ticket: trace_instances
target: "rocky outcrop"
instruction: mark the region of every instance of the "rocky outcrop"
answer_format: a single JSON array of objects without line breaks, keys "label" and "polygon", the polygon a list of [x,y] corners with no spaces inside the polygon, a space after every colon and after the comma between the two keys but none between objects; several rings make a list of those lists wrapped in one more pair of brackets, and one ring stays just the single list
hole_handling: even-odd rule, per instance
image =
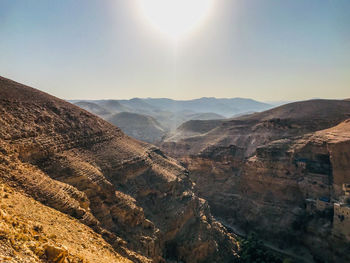
[{"label": "rocky outcrop", "polygon": [[206,201],[193,194],[193,185],[186,170],[173,159],[167,157],[154,147],[134,140],[123,134],[118,128],[79,108],[56,98],[4,78],[0,78],[0,181],[16,191],[20,191],[43,204],[73,217],[91,228],[95,233],[99,234],[121,255],[127,257],[135,262],[164,262],[169,260],[188,262],[230,262],[235,259],[236,241],[211,215]]},{"label": "rocky outcrop", "polygon": [[[343,184],[349,184],[350,146],[350,122],[346,120],[350,112],[350,103],[345,101],[336,101],[316,100],[287,105],[265,112],[242,117],[225,122],[212,130],[199,136],[189,137],[178,141],[164,142],[161,149],[180,159],[190,172],[190,176],[196,185],[195,189],[198,195],[208,200],[213,214],[225,224],[238,233],[244,234],[254,231],[263,239],[273,243],[283,249],[291,250],[296,249],[294,253],[310,261],[323,262],[349,262],[347,219],[344,215],[345,204]],[[343,208],[335,210],[335,206],[340,203]]]},{"label": "rocky outcrop", "polygon": [[[98,234],[85,225],[68,215],[44,205],[23,193],[17,188],[13,188],[6,185],[0,184],[0,262],[23,262],[27,263],[52,262],[97,262],[101,263],[120,262],[132,263],[126,257],[119,254]],[[131,256],[137,257],[141,262],[149,262],[146,258],[131,251],[125,251]]]}]

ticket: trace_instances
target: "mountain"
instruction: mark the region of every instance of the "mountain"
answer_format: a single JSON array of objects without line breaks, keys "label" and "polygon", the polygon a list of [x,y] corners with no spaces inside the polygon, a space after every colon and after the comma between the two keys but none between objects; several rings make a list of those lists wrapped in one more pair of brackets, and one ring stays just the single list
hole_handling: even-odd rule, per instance
[{"label": "mountain", "polygon": [[234,237],[226,231],[224,227],[212,217],[208,203],[193,193],[193,185],[188,177],[188,173],[177,161],[168,157],[155,147],[135,140],[127,136],[118,128],[94,115],[71,104],[34,89],[4,78],[0,78],[0,165],[1,207],[0,250],[1,260],[20,262],[152,262],[230,262],[235,261],[238,244]]},{"label": "mountain", "polygon": [[219,120],[191,120],[186,122],[181,125],[174,131],[168,134],[163,139],[162,144],[164,148],[167,143],[179,142],[183,139],[185,139],[202,135],[208,132],[221,125],[224,121],[224,120],[217,119]]},{"label": "mountain", "polygon": [[[106,100],[84,101],[71,101],[76,105],[109,121],[115,115],[123,112],[133,113],[127,116],[132,117],[130,121],[126,121],[126,114],[124,113],[124,117],[121,129],[134,138],[153,143],[160,140],[164,135],[157,127],[161,126],[164,131],[168,132],[170,137],[175,133],[177,128],[183,123],[190,120],[205,120],[224,119],[227,117],[237,116],[266,109],[271,108],[271,105],[248,99],[235,98],[229,99],[203,98],[194,100],[180,101],[169,99],[154,99],[148,98],[146,99],[134,98],[129,100]],[[144,131],[148,130],[153,126],[155,121],[159,123],[150,130],[157,130],[154,136],[144,135]],[[135,120],[144,120],[140,123],[135,123]],[[139,119],[134,116],[138,113]],[[145,115],[142,119],[140,115]],[[149,120],[150,117],[155,120]]]},{"label": "mountain", "polygon": [[191,120],[212,120],[225,119],[225,117],[221,115],[214,113],[209,112],[205,113],[196,113],[188,115],[188,118]]},{"label": "mountain", "polygon": [[132,111],[132,109],[122,104],[118,101],[114,100],[104,100],[100,101],[95,101],[94,103],[104,108],[111,113],[122,112],[127,112]]},{"label": "mountain", "polygon": [[177,136],[166,138],[160,148],[168,154],[177,158],[189,171],[190,177],[195,183],[195,193],[208,201],[213,215],[233,231],[244,236],[253,231],[265,242],[291,255],[299,256],[301,262],[350,262],[349,254],[350,234],[350,201],[349,196],[350,174],[350,102],[342,100],[311,100],[284,105],[270,110],[218,122],[208,121],[186,122],[178,131]]},{"label": "mountain", "polygon": [[151,98],[145,99],[145,101],[163,110],[169,110],[173,112],[184,110],[191,110],[191,111],[204,113],[205,112],[211,112],[228,117],[245,112],[253,112],[265,110],[272,107],[271,105],[250,99],[238,98],[226,98],[222,99],[214,98],[207,98],[203,98],[185,101],[166,99],[153,99]]},{"label": "mountain", "polygon": [[123,105],[132,109],[137,112],[143,113],[148,112],[155,112],[159,110],[158,108],[144,100],[139,98],[132,98],[134,99],[126,100],[119,100],[119,102]]},{"label": "mountain", "polygon": [[166,129],[161,126],[154,118],[150,116],[133,113],[127,112],[122,112],[113,115],[106,120],[119,127],[123,132],[132,137],[142,141],[153,143],[160,141],[166,133]]},{"label": "mountain", "polygon": [[79,101],[74,104],[80,107],[90,112],[99,116],[104,116],[109,115],[112,113],[105,108],[95,103],[86,101]]},{"label": "mountain", "polygon": [[[250,155],[255,151],[257,147],[273,140],[295,136],[331,127],[350,117],[350,102],[342,100],[308,100],[310,101],[297,102],[284,105],[263,112],[251,114],[223,121],[216,121],[212,120],[206,121],[197,121],[196,126],[201,124],[212,129],[202,131],[206,134],[195,137],[191,137],[181,134],[184,130],[178,130],[174,141],[170,138],[166,138],[162,147],[175,156],[177,146],[180,150],[184,147],[188,148],[188,154],[197,153],[205,150],[207,147],[212,145],[221,146],[235,145],[244,149],[246,157]],[[176,142],[176,147],[171,149],[166,148],[175,146],[172,142]],[[180,141],[176,140],[179,138],[183,139]],[[191,126],[184,124],[186,127]]]}]

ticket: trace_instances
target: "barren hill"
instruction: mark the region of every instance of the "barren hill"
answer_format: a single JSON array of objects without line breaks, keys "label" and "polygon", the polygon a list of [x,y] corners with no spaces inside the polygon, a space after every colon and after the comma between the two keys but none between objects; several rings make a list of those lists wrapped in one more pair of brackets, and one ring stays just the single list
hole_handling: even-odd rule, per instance
[{"label": "barren hill", "polygon": [[249,115],[243,116],[237,119],[244,120],[257,120],[261,121],[275,119],[283,119],[303,121],[312,121],[310,120],[318,121],[323,119],[329,122],[334,118],[334,122],[338,122],[342,120],[347,117],[350,117],[349,112],[349,104],[347,101],[339,100],[324,100],[319,99],[315,100],[311,100],[291,103],[287,104],[262,112]]},{"label": "barren hill", "polygon": [[[198,122],[197,126],[203,126],[213,128],[210,130],[204,130],[196,136],[187,132],[187,130],[178,130],[176,136],[166,138],[162,146],[163,149],[174,156],[178,156],[183,154],[183,149],[188,149],[187,154],[192,154],[204,151],[209,147],[225,147],[230,145],[234,145],[243,148],[247,157],[255,151],[256,147],[277,139],[300,135],[319,130],[325,129],[333,126],[350,117],[350,102],[342,100],[311,100],[309,101],[297,102],[288,104],[266,111],[243,116],[224,121],[215,121],[211,120]],[[184,123],[184,127],[192,125]]]},{"label": "barren hill", "polygon": [[[23,262],[38,262],[55,259],[57,263],[67,257],[72,263],[80,255],[85,255],[88,262],[118,262],[122,258],[138,262],[162,262],[171,260],[189,262],[230,262],[235,258],[236,242],[211,215],[206,201],[197,197],[192,191],[192,184],[185,169],[174,160],[165,156],[155,147],[134,140],[122,133],[120,129],[78,107],[39,91],[4,78],[0,78],[0,182],[9,194],[2,199],[2,205],[5,209],[0,217],[7,218],[5,222],[8,233],[1,232],[0,255],[8,260],[15,260]],[[21,233],[26,234],[19,242],[11,242]],[[101,251],[100,256],[90,256],[95,249]],[[67,232],[64,228],[74,224],[74,231]],[[33,215],[20,208],[29,206]],[[52,221],[56,230],[46,224]],[[14,204],[18,198],[21,204]],[[33,225],[36,220],[40,226]],[[79,235],[86,237],[80,240]],[[19,223],[11,223],[12,219]]]},{"label": "barren hill", "polygon": [[120,112],[122,113],[115,114],[108,118],[107,119],[109,122],[117,126],[124,132],[128,135],[139,140],[151,143],[159,142],[166,133],[166,129],[159,124],[154,118],[150,116],[133,113],[127,112]]},{"label": "barren hill", "polygon": [[181,139],[185,139],[191,137],[193,137],[204,134],[221,125],[224,121],[225,120],[216,119],[218,120],[191,120],[186,122],[181,125],[174,131],[168,134],[163,140],[163,141],[168,142],[177,142],[181,140]]}]

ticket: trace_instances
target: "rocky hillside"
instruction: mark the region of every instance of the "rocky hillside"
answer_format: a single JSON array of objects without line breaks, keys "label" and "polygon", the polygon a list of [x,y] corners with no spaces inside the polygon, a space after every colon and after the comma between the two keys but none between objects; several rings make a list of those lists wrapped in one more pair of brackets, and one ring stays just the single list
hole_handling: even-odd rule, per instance
[{"label": "rocky hillside", "polygon": [[237,244],[234,238],[211,216],[207,202],[193,194],[193,183],[189,180],[187,171],[174,160],[167,157],[155,147],[134,140],[123,134],[118,128],[78,107],[39,91],[4,78],[0,78],[0,182],[3,189],[1,202],[0,259],[22,262],[64,262],[66,258],[71,262],[83,262],[82,256],[89,262],[172,262],[232,262],[236,256]]},{"label": "rocky hillside", "polygon": [[[296,136],[331,127],[350,117],[350,102],[342,100],[309,100],[311,101],[296,102],[285,105],[266,111],[243,116],[224,121],[211,120],[205,121],[198,121],[194,126],[191,122],[181,125],[186,129],[178,129],[175,136],[166,138],[163,143],[162,148],[174,156],[183,156],[183,149],[187,149],[186,155],[190,155],[205,151],[212,147],[225,147],[234,145],[244,149],[244,156],[251,156],[259,145],[263,145],[274,140]],[[197,130],[191,126],[196,127],[207,127],[207,129]],[[194,131],[198,134],[194,134],[188,131]]]},{"label": "rocky hillside", "polygon": [[214,215],[234,231],[243,235],[253,231],[257,232],[261,238],[279,248],[304,258],[306,262],[349,262],[350,228],[349,205],[350,176],[348,172],[350,168],[350,101],[316,100],[289,104],[264,112],[241,117],[220,123],[209,131],[204,131],[198,135],[180,138],[176,141],[163,142],[162,149],[181,160],[189,170],[191,179],[196,183],[196,191],[198,195],[208,200]]},{"label": "rocky hillside", "polygon": [[106,119],[111,123],[117,126],[125,133],[130,136],[139,140],[151,143],[155,143],[161,140],[162,137],[166,134],[167,130],[158,123],[154,118],[150,116],[133,113],[127,112],[122,112],[113,115]]},{"label": "rocky hillside", "polygon": [[[0,262],[66,262],[65,259],[71,262],[99,262],[103,263],[118,262],[126,262],[131,263],[132,261],[116,252],[114,248],[99,234],[93,231],[87,226],[66,214],[62,213],[43,204],[35,200],[17,189],[1,184],[0,189],[1,210],[0,211]],[[131,251],[124,251],[136,257],[145,262],[149,261],[148,259]]]}]

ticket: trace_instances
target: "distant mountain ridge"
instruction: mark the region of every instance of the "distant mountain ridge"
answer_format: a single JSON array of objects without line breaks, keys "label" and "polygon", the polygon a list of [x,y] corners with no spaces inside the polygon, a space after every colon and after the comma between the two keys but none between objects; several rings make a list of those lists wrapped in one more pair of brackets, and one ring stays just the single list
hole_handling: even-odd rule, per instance
[{"label": "distant mountain ridge", "polygon": [[[150,112],[155,111],[180,112],[187,111],[191,111],[195,113],[213,113],[221,115],[227,118],[231,117],[235,115],[247,112],[254,112],[266,110],[273,107],[273,105],[246,98],[225,98],[203,97],[202,98],[189,100],[176,100],[165,98],[133,98],[129,100],[115,100],[111,99],[105,100],[71,100],[72,104],[77,104],[84,102],[94,103],[106,108],[113,108],[119,111],[129,111],[124,109],[119,109],[123,106],[135,112],[144,111]],[[112,105],[114,104],[118,104],[118,106]]]},{"label": "distant mountain ridge", "polygon": [[260,111],[265,110],[272,107],[272,105],[251,99],[243,98],[222,98],[206,97],[202,97],[202,98],[190,100],[177,100],[157,98],[148,98],[143,100],[163,110],[179,111],[184,110],[190,110],[203,113],[206,112],[211,112],[228,117],[245,112],[254,111]]},{"label": "distant mountain ridge", "polygon": [[[272,105],[250,99],[238,98],[224,98],[220,99],[203,97],[198,99],[188,100],[176,100],[165,98],[135,98],[128,100],[100,100],[70,101],[74,104],[120,127],[127,134],[137,139],[152,143],[160,140],[166,133],[170,133],[174,131],[182,124],[187,121],[194,120],[219,120],[250,113],[258,112],[272,108]],[[131,113],[140,115],[144,115],[143,122],[145,126],[134,122],[138,119],[135,115],[129,114],[130,119],[129,123],[126,118],[115,118],[115,115],[121,113]],[[148,131],[144,137],[145,130],[150,131],[158,131],[151,135]],[[149,121],[149,116],[155,121]],[[160,126],[164,133],[159,131]],[[156,121],[159,124],[155,125]]]}]

